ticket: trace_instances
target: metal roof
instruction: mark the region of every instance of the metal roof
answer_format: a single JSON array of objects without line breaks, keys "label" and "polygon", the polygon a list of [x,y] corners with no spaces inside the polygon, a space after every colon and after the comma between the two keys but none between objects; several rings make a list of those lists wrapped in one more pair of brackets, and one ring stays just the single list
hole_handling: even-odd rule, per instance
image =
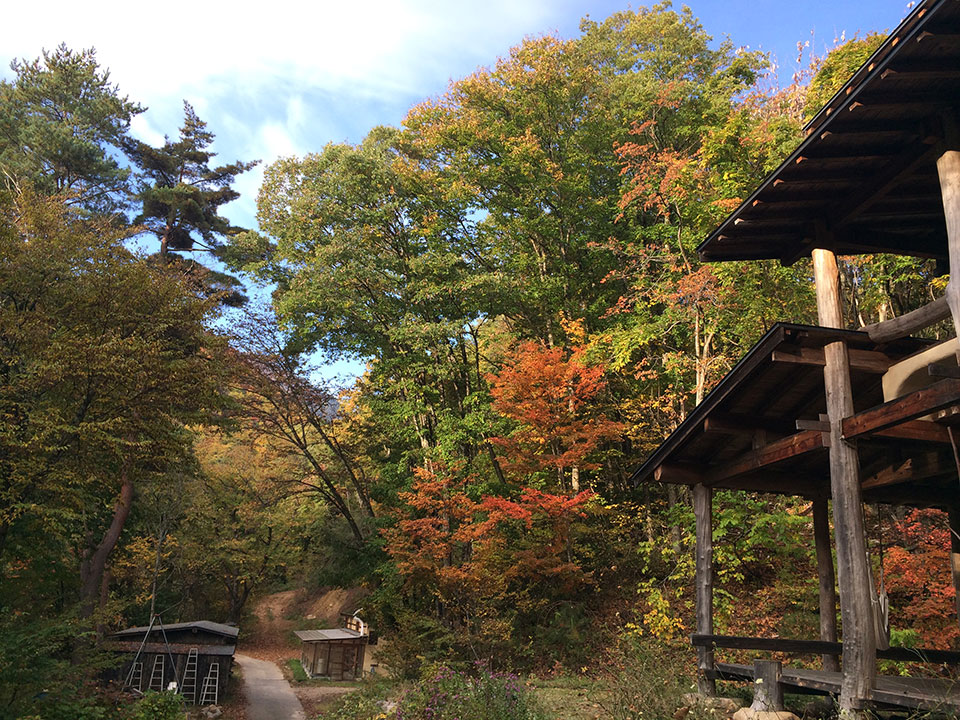
[{"label": "metal roof", "polygon": [[295,635],[303,642],[317,642],[364,638],[359,632],[343,628],[335,629],[311,630],[295,631]]},{"label": "metal roof", "polygon": [[[219,645],[172,643],[155,642],[142,644],[142,652],[150,654],[160,654],[187,655],[191,649],[196,648],[199,655],[228,656],[233,656],[236,649],[234,645]],[[141,647],[141,643],[137,641],[108,641],[103,644],[104,649],[119,652],[136,653]]]},{"label": "metal roof", "polygon": [[[931,341],[907,338],[879,346],[864,332],[791,324],[777,324],[768,332],[632,476],[633,483],[655,481],[689,484],[705,482],[712,487],[814,497],[830,496],[827,445],[812,443],[808,452],[755,468],[749,461],[754,439],[752,429],[765,433],[767,442],[791,439],[819,440],[820,433],[798,432],[796,420],[817,421],[826,410],[822,365],[816,359],[826,344],[842,339],[848,344],[851,360],[851,379],[857,412],[882,404],[881,367],[930,346]],[[914,505],[940,505],[957,500],[956,468],[948,454],[949,446],[880,437],[857,440],[864,475],[895,464],[921,463],[934,467],[931,452],[941,454],[949,483],[934,470],[923,483],[864,487],[865,501]]]},{"label": "metal roof", "polygon": [[[234,639],[238,637],[239,627],[208,621],[202,620],[198,621],[165,624],[161,627],[165,631],[196,629]],[[113,633],[110,637],[122,637],[134,635],[142,635],[151,629],[147,626],[129,628]],[[151,633],[158,633],[161,629],[159,625],[154,625]]]},{"label": "metal roof", "polygon": [[789,265],[816,247],[826,247],[840,254],[887,252],[925,257],[947,258],[947,239],[936,162],[945,149],[960,147],[957,125],[960,102],[960,0],[923,0],[807,126],[803,142],[697,249],[703,261],[778,259]]}]

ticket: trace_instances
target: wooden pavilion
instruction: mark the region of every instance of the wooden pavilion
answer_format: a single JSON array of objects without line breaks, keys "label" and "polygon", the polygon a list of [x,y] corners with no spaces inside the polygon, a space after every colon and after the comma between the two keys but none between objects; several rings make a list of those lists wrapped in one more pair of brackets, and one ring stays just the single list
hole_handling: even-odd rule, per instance
[{"label": "wooden pavilion", "polygon": [[[697,250],[704,261],[775,259],[787,264],[812,255],[820,327],[777,324],[634,475],[634,479],[691,485],[696,519],[697,645],[702,693],[713,694],[715,678],[752,678],[760,672],[774,688],[784,685],[839,695],[841,713],[854,713],[871,704],[960,709],[960,690],[935,682],[877,677],[876,657],[901,658],[906,650],[877,650],[877,597],[867,555],[862,506],[866,501],[941,508],[950,513],[954,583],[960,589],[960,491],[954,439],[960,440],[960,378],[957,339],[936,346],[908,335],[950,317],[960,328],[960,0],[923,0],[807,126],[801,144]],[[712,632],[712,494],[715,487],[796,495],[812,500],[819,574],[821,612],[819,641],[720,637]],[[937,259],[952,272],[945,297],[905,316],[855,332],[843,329],[836,255],[889,253]],[[823,654],[823,671],[803,671],[760,662],[755,668],[715,663],[714,648],[733,647]],[[960,653],[913,651],[907,657],[935,662],[960,661]],[[835,586],[827,502],[832,501],[838,581]],[[837,644],[836,589],[838,585],[843,635]]]}]

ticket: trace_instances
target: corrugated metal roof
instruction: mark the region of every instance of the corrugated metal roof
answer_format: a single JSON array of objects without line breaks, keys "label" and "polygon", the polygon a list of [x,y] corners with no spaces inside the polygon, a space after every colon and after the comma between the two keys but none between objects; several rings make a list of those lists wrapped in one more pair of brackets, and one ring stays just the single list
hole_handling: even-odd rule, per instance
[{"label": "corrugated metal roof", "polygon": [[[190,629],[197,629],[235,639],[238,637],[239,631],[238,627],[202,620],[197,621],[168,624],[163,625],[163,631],[172,631]],[[141,635],[147,632],[150,628],[146,626],[128,628],[114,633],[110,637],[121,637],[135,635]],[[155,625],[151,631],[155,633],[160,631],[160,626]]]},{"label": "corrugated metal roof", "polygon": [[358,632],[343,628],[335,629],[311,630],[295,631],[295,635],[303,642],[317,642],[351,639],[357,639],[363,636]]}]

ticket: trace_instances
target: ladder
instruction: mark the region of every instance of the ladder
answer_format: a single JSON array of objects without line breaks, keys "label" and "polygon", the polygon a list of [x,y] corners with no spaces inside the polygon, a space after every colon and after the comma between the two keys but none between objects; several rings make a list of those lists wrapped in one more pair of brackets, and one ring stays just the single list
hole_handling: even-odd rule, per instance
[{"label": "ladder", "polygon": [[194,705],[196,702],[198,654],[198,648],[194,647],[189,649],[188,654],[180,687],[180,691],[184,698]]},{"label": "ladder", "polygon": [[130,676],[127,683],[127,686],[134,689],[139,692],[142,692],[143,663],[139,661],[136,661],[133,666]]},{"label": "ladder", "polygon": [[164,666],[165,664],[163,655],[156,655],[153,665],[148,689],[158,692],[162,692],[164,689]]},{"label": "ladder", "polygon": [[204,679],[201,695],[200,705],[217,704],[218,698],[219,662],[213,662],[210,666],[207,674]]}]

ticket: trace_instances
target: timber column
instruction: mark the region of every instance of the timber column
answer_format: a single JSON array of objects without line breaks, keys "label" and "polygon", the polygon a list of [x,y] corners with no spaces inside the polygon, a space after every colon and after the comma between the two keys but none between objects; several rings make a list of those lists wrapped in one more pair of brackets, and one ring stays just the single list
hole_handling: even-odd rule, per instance
[{"label": "timber column", "polygon": [[[843,642],[843,675],[840,700],[840,717],[858,716],[865,700],[871,697],[876,671],[876,644],[872,598],[874,591],[867,560],[857,448],[842,438],[842,420],[854,413],[848,349],[844,341],[826,344],[824,376],[827,412],[830,425],[829,464],[830,468]],[[812,252],[820,326],[836,328],[843,327],[836,255],[828,249],[817,248]]]},{"label": "timber column", "polygon": [[[696,606],[696,625],[698,634],[713,635],[713,565],[712,542],[712,489],[700,483],[693,486],[693,498],[696,528],[696,555],[695,564]],[[710,647],[698,646],[698,689],[701,695],[716,696],[716,683],[708,674],[714,670],[714,653]]]}]

